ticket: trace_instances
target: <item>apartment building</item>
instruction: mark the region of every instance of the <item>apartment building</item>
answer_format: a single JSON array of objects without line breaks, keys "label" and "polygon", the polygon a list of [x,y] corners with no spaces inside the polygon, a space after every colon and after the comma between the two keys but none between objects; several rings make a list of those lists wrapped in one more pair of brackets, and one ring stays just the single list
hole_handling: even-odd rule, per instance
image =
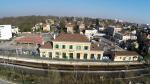
[{"label": "apartment building", "polygon": [[87,29],[89,30],[85,30],[85,35],[90,39],[92,39],[94,35],[98,33],[99,32],[95,29]]},{"label": "apartment building", "polygon": [[119,33],[115,33],[114,37],[119,40],[122,41],[132,40],[136,40],[137,38],[138,37],[130,32],[117,32]]},{"label": "apartment building", "polygon": [[50,25],[48,24],[44,24],[43,27],[43,31],[48,32],[50,31]]},{"label": "apartment building", "polygon": [[73,34],[74,32],[74,25],[72,23],[68,23],[68,25],[67,23],[65,27],[67,28],[67,33],[69,33]]},{"label": "apartment building", "polygon": [[12,37],[12,26],[10,25],[0,25],[0,40],[10,40]]}]

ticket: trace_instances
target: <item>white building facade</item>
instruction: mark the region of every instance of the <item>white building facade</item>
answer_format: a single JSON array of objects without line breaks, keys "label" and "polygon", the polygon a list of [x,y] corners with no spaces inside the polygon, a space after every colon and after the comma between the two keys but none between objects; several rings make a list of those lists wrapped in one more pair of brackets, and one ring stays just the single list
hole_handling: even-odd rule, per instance
[{"label": "white building facade", "polygon": [[85,30],[85,35],[89,38],[87,39],[91,39],[94,35],[98,33],[99,32],[95,29],[91,29],[93,30]]},{"label": "white building facade", "polygon": [[19,28],[15,26],[12,26],[12,33],[17,34],[19,33]]},{"label": "white building facade", "polygon": [[137,39],[137,36],[132,34],[124,34],[117,32],[119,33],[115,33],[114,37],[120,41],[135,40]]},{"label": "white building facade", "polygon": [[0,25],[0,40],[10,40],[12,37],[12,29],[11,25]]}]

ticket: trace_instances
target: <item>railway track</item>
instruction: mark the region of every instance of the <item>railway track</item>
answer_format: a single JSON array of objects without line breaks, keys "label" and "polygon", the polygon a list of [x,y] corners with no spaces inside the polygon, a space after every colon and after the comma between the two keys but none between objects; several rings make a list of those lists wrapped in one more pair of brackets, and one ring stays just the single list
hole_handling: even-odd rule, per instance
[{"label": "railway track", "polygon": [[0,59],[0,63],[6,63],[16,65],[30,67],[44,69],[49,69],[64,70],[71,70],[69,71],[77,70],[92,71],[108,71],[123,70],[128,70],[137,69],[141,69],[149,67],[149,65],[147,64],[141,64],[133,65],[135,64],[131,65],[132,64],[128,65],[104,65],[106,66],[102,65],[91,65],[93,66],[89,65],[91,66],[85,65],[71,65],[55,64],[39,63],[32,62],[20,61],[16,60]]}]

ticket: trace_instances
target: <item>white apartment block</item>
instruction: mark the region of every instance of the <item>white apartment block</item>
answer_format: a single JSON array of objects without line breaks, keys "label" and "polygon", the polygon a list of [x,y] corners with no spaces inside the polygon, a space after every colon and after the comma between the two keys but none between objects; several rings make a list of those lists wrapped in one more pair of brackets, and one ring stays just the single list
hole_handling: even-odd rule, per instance
[{"label": "white apartment block", "polygon": [[93,30],[85,30],[85,35],[90,39],[96,34],[99,32],[95,29],[91,29]]},{"label": "white apartment block", "polygon": [[115,33],[114,37],[119,40],[122,41],[132,40],[136,40],[137,38],[138,37],[131,33],[125,33],[127,34],[121,33],[117,32],[119,33]]},{"label": "white apartment block", "polygon": [[12,37],[12,29],[11,25],[0,25],[0,40],[10,40]]}]

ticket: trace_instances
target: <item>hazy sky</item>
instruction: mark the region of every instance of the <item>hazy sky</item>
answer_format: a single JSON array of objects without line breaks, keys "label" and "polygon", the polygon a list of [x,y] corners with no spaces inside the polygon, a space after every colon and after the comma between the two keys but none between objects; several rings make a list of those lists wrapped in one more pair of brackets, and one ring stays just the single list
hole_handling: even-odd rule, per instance
[{"label": "hazy sky", "polygon": [[145,23],[149,23],[150,25],[150,0],[0,0],[0,17],[12,16],[16,16],[33,15],[47,15],[66,16],[84,16],[95,17],[106,18],[110,18],[114,19],[114,18],[126,20],[127,21]]}]

